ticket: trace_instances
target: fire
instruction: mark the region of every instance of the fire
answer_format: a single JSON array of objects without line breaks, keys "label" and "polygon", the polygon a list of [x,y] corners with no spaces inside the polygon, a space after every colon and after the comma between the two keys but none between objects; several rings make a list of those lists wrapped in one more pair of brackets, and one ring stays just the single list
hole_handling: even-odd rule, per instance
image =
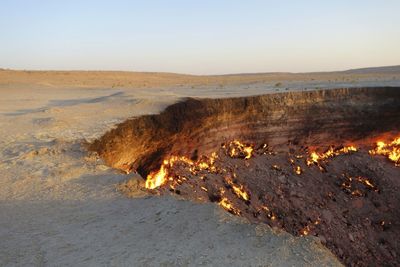
[{"label": "fire", "polygon": [[185,157],[181,157],[173,156],[168,159],[164,160],[163,163],[158,171],[150,173],[147,177],[146,180],[145,187],[148,189],[154,189],[166,183],[169,178],[168,177],[168,168],[172,167],[176,162],[183,162],[189,165],[193,165],[193,161],[190,160]]},{"label": "fire", "polygon": [[[244,185],[236,185],[229,176],[226,176],[225,178],[225,182],[230,186],[232,187],[234,193],[240,198],[246,201],[248,201],[250,198],[249,194],[246,192],[243,186]],[[234,175],[235,177],[235,174]]]},{"label": "fire", "polygon": [[343,174],[344,179],[347,179],[343,182],[342,182],[340,186],[344,192],[351,194],[353,196],[360,197],[365,196],[365,192],[364,192],[359,189],[354,189],[355,185],[354,183],[357,182],[364,185],[364,189],[365,188],[369,189],[375,192],[379,192],[379,190],[376,185],[374,185],[372,181],[369,179],[361,176],[353,177],[346,175],[348,174]]},{"label": "fire", "polygon": [[392,142],[388,143],[386,143],[382,141],[378,141],[375,148],[369,151],[370,156],[371,155],[381,155],[385,156],[391,161],[395,163],[395,166],[400,166],[400,137],[396,137]]},{"label": "fire", "polygon": [[364,183],[368,186],[372,188],[374,188],[374,186],[369,180],[365,180]]},{"label": "fire", "polygon": [[250,199],[248,194],[244,189],[242,185],[238,186],[236,185],[232,185],[232,189],[233,187],[234,192],[238,197],[243,199],[244,200],[248,201]]},{"label": "fire", "polygon": [[351,192],[352,197],[353,196],[356,196],[361,197],[365,195],[359,190],[357,189]]},{"label": "fire", "polygon": [[270,220],[276,220],[276,217],[274,213],[266,206],[262,206],[261,208],[266,212],[267,216]]},{"label": "fire", "polygon": [[165,167],[166,166],[162,165],[159,171],[151,173],[148,175],[146,180],[145,187],[148,189],[153,189],[158,187],[164,184],[167,180],[168,172]]},{"label": "fire", "polygon": [[240,211],[234,207],[233,206],[225,196],[224,199],[223,197],[219,203],[219,205],[223,207],[226,210],[231,213],[236,215],[240,215]]},{"label": "fire", "polygon": [[310,234],[311,232],[315,231],[316,227],[321,223],[321,220],[319,216],[313,223],[312,221],[307,224],[306,225],[306,226],[299,230],[299,235],[302,236],[306,236]]},{"label": "fire", "polygon": [[318,160],[319,161],[321,157],[315,152],[313,152],[310,155],[310,157],[307,161],[307,165],[309,166],[313,164],[318,164]]},{"label": "fire", "polygon": [[193,161],[183,156],[173,156],[168,159],[169,160],[164,160],[163,164],[165,165],[169,165],[172,168],[175,163],[176,162],[183,162],[189,165],[193,165],[194,163]]},{"label": "fire", "polygon": [[218,160],[218,156],[216,152],[213,152],[211,155],[209,161],[210,159],[210,163],[212,166],[215,162],[217,158]]},{"label": "fire", "polygon": [[200,162],[198,166],[199,166],[200,169],[208,169],[209,168],[209,164],[206,162]]},{"label": "fire", "polygon": [[[159,170],[151,173],[147,176],[145,186],[148,189],[154,189],[163,185],[169,180],[174,181],[173,177],[168,177],[168,170],[178,163],[182,163],[190,166],[189,170],[194,174],[198,170],[207,170],[214,171],[217,169],[213,165],[215,161],[218,157],[215,152],[210,155],[208,162],[204,161],[199,161],[195,162],[183,156],[172,156],[164,160]],[[183,180],[188,180],[184,177],[182,177],[177,179],[176,183],[181,184]],[[170,189],[174,189],[173,185]]]},{"label": "fire", "polygon": [[377,187],[374,185],[372,181],[367,178],[360,176],[359,176],[355,178],[357,181],[363,184],[368,188],[376,192],[378,192],[379,191]]},{"label": "fire", "polygon": [[230,157],[234,158],[238,158],[243,157],[246,159],[250,159],[251,158],[253,154],[253,150],[254,150],[252,146],[246,145],[236,140],[235,140],[231,142],[230,141],[228,153]]},{"label": "fire", "polygon": [[302,170],[300,166],[296,166],[295,168],[295,172],[297,175],[301,175],[302,174]]},{"label": "fire", "polygon": [[342,154],[346,154],[357,151],[357,148],[354,146],[346,146],[339,149],[335,149],[331,146],[328,150],[323,153],[312,152],[309,157],[306,161],[307,165],[310,166],[314,164],[318,166],[322,171],[324,169],[323,168],[320,164],[320,162],[329,159],[327,158],[332,158],[336,156],[338,156]]},{"label": "fire", "polygon": [[160,170],[151,173],[147,176],[145,186],[148,189],[154,189],[166,183],[168,179],[168,168],[172,167],[176,162],[183,162],[189,165],[193,165],[193,161],[190,160],[185,157],[184,157],[173,156],[168,159],[164,160],[162,166],[161,164]]},{"label": "fire", "polygon": [[271,170],[272,169],[279,171],[282,171],[282,168],[278,165],[275,164],[271,166]]},{"label": "fire", "polygon": [[309,235],[310,231],[311,231],[310,226],[306,225],[303,229],[300,230],[300,236],[305,236]]}]

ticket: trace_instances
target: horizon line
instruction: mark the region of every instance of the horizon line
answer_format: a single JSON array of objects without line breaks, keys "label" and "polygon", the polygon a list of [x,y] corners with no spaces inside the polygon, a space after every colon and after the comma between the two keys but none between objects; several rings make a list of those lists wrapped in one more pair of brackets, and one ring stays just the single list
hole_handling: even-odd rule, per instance
[{"label": "horizon line", "polygon": [[332,73],[336,73],[369,70],[373,71],[375,69],[378,71],[383,69],[398,68],[400,69],[400,64],[398,65],[393,65],[375,66],[355,68],[351,68],[342,70],[322,71],[297,72],[283,71],[259,72],[242,72],[234,73],[212,74],[195,74],[174,72],[162,71],[151,71],[129,70],[122,70],[114,69],[116,70],[107,69],[109,70],[103,69],[104,70],[86,69],[87,70],[79,69],[18,69],[0,67],[0,71],[5,71],[28,72],[110,72],[108,73],[115,72],[135,73],[148,74],[170,74],[174,75],[195,76],[201,77],[210,76],[229,76],[252,75],[280,74],[317,74]]}]

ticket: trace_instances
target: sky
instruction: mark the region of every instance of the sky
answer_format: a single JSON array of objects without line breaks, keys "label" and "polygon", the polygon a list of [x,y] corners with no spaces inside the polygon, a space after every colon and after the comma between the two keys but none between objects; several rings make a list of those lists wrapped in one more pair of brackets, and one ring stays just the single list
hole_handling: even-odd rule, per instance
[{"label": "sky", "polygon": [[140,1],[108,0],[0,0],[0,68],[40,70],[115,70],[172,72],[194,74],[214,74],[264,72],[300,72],[341,70],[363,67],[393,65],[400,65],[400,0],[394,0],[246,0],[144,0]]}]

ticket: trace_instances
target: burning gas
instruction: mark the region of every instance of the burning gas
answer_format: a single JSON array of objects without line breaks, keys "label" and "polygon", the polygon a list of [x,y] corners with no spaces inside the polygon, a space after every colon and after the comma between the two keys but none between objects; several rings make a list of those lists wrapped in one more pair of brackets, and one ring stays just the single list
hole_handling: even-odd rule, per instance
[{"label": "burning gas", "polygon": [[225,197],[224,198],[223,197],[219,203],[219,205],[223,207],[226,210],[231,213],[236,215],[240,215],[241,214],[240,210],[236,209],[238,208],[233,207],[232,203]]},{"label": "burning gas", "polygon": [[147,177],[145,185],[146,189],[154,189],[161,186],[166,183],[168,179],[174,180],[168,177],[169,173],[169,169],[173,167],[176,164],[184,164],[188,166],[191,173],[195,174],[198,170],[208,170],[213,173],[216,169],[213,165],[215,161],[218,157],[216,153],[212,153],[210,157],[205,160],[193,161],[183,156],[172,156],[169,158],[164,160],[163,163],[158,171],[150,173]]},{"label": "burning gas", "polygon": [[392,142],[388,143],[382,142],[384,141],[378,141],[375,148],[369,151],[370,156],[371,155],[381,155],[385,156],[390,160],[394,162],[396,166],[400,166],[400,137],[396,137]]},{"label": "burning gas", "polygon": [[367,191],[370,191],[379,192],[378,188],[371,179],[361,176],[359,176],[353,177],[346,174],[342,174],[343,178],[344,179],[340,186],[343,191],[355,197],[361,197],[366,195]]},{"label": "burning gas", "polygon": [[250,198],[249,194],[246,192],[243,186],[244,185],[239,185],[235,184],[229,176],[227,176],[226,178],[225,176],[225,181],[231,188],[232,186],[233,191],[237,196],[243,200],[248,201]]},{"label": "burning gas", "polygon": [[251,158],[253,154],[253,150],[254,150],[252,146],[244,144],[236,140],[234,140],[228,144],[228,149],[227,153],[228,153],[230,157],[235,158],[240,158],[249,159]]},{"label": "burning gas", "polygon": [[[145,187],[149,189],[154,189],[166,183],[168,179],[168,170],[172,167],[177,163],[183,163],[189,166],[192,173],[196,173],[196,171],[203,170],[208,170],[211,172],[215,172],[216,170],[214,163],[218,156],[216,152],[213,152],[210,157],[206,158],[206,160],[193,161],[185,157],[179,156],[172,156],[169,158],[164,160],[163,163],[158,171],[150,173],[147,177]],[[227,153],[230,157],[235,158],[239,158],[250,159],[253,154],[253,147],[249,145],[246,145],[236,140],[229,143],[227,147]],[[238,192],[242,189],[238,188],[236,190]]]},{"label": "burning gas", "polygon": [[150,173],[147,177],[145,185],[145,187],[149,189],[153,189],[165,184],[168,178],[168,169],[172,167],[173,167],[176,162],[183,162],[193,166],[193,162],[185,157],[181,157],[173,156],[168,159],[164,160],[159,171]]},{"label": "burning gas", "polygon": [[312,152],[306,162],[308,166],[315,165],[316,165],[323,171],[325,170],[321,163],[322,162],[326,161],[327,159],[335,157],[344,154],[346,154],[357,151],[357,148],[354,146],[345,146],[341,148],[335,149],[331,146],[328,150],[323,153]]},{"label": "burning gas", "polygon": [[163,164],[160,169],[159,171],[150,173],[147,177],[145,185],[146,188],[150,189],[154,189],[162,185],[166,182],[168,173],[167,169],[165,164]]}]

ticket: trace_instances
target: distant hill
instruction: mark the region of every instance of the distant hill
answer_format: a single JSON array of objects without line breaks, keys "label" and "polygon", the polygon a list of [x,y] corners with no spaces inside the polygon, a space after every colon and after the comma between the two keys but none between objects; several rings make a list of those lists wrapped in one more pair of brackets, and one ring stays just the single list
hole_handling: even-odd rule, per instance
[{"label": "distant hill", "polygon": [[345,71],[344,72],[352,74],[359,74],[378,73],[389,73],[400,72],[400,65],[396,65],[398,66],[390,66],[378,67],[362,68],[356,69],[352,69]]},{"label": "distant hill", "polygon": [[335,82],[350,83],[356,84],[365,81],[400,81],[400,64],[399,66],[377,67],[347,70],[348,71],[324,72],[302,73],[288,73],[282,72],[260,73],[231,74],[223,75],[193,75],[170,73],[142,72],[118,71],[44,71],[16,70],[4,69],[0,70],[0,87],[21,86],[54,87],[83,88],[143,88],[191,86],[212,86],[221,87],[233,85],[247,85],[255,83],[263,83],[267,85],[276,85],[276,87],[287,87],[289,83],[296,83],[312,82],[323,84],[334,84]]}]

